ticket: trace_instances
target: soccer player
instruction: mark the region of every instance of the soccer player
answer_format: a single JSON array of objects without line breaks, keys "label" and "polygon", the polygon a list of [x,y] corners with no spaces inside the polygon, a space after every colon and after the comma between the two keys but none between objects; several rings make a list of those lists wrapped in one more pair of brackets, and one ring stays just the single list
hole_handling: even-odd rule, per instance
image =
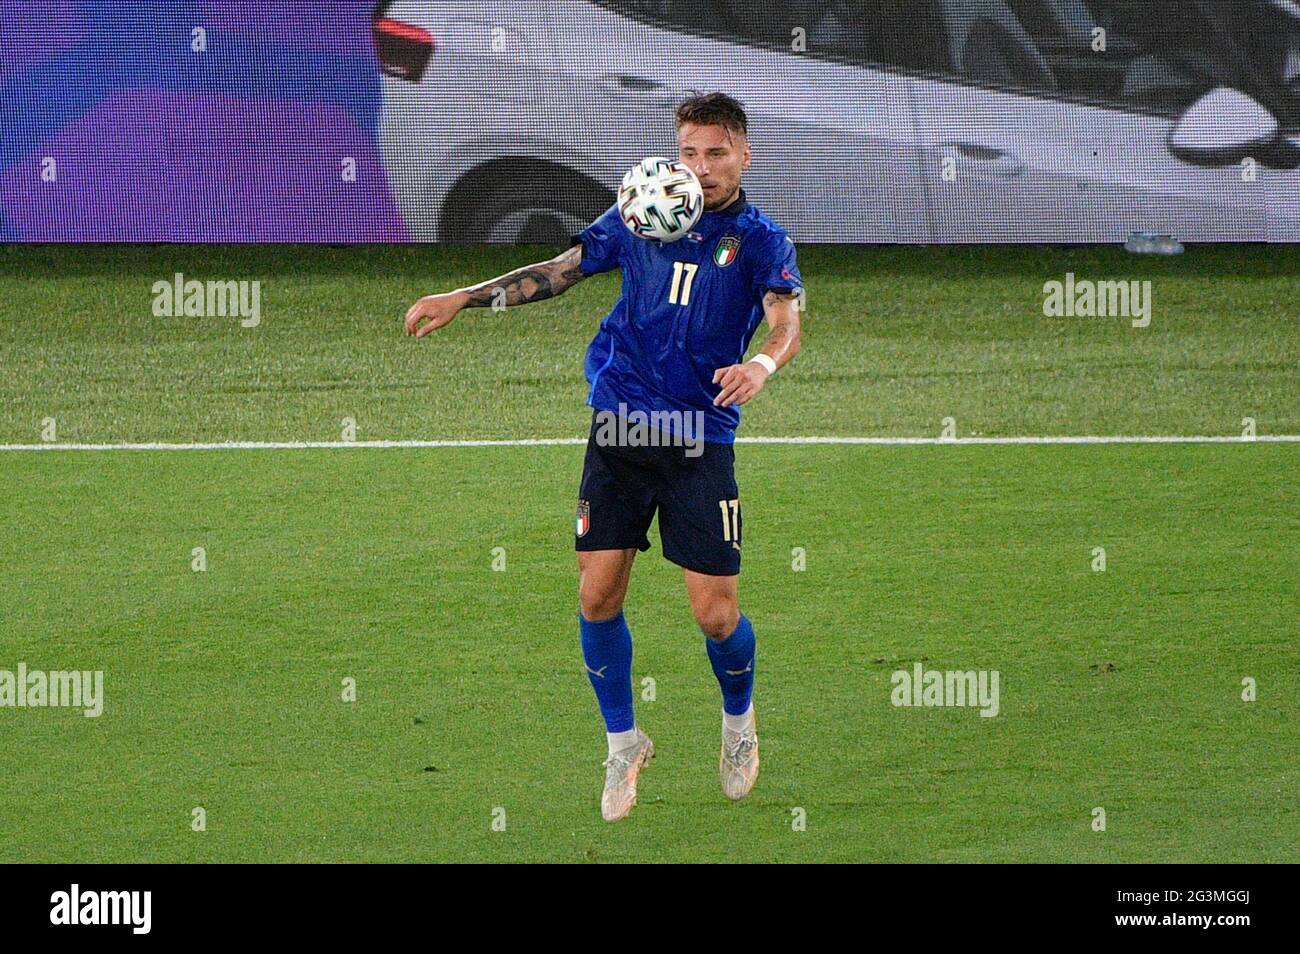
[{"label": "soccer player", "polygon": [[[739,102],[720,92],[685,99],[675,112],[679,154],[703,185],[704,211],[690,235],[668,244],[639,239],[623,224],[616,204],[575,237],[563,254],[476,285],[419,299],[405,315],[406,334],[420,337],[447,325],[462,308],[520,304],[552,298],[590,275],[621,268],[623,293],[589,345],[585,365],[593,416],[580,486],[575,540],[579,569],[579,628],[582,653],[607,731],[608,754],[601,815],[610,822],[624,818],[636,803],[638,774],[655,749],[648,735],[634,724],[632,678],[632,638],[623,607],[635,555],[651,547],[646,533],[657,510],[664,556],[683,569],[686,592],[722,692],[721,786],[727,799],[743,799],[755,784],[759,763],[754,708],[755,632],[737,602],[742,524],[732,449],[741,406],[753,398],[800,347],[799,298],[802,284],[792,239],[747,199],[740,178],[751,162],[746,116]],[[633,421],[639,415],[659,422],[662,437],[646,442],[644,429],[611,425]],[[770,328],[758,355],[744,361],[751,338],[764,318]],[[702,422],[702,432],[691,442],[691,421]]]}]

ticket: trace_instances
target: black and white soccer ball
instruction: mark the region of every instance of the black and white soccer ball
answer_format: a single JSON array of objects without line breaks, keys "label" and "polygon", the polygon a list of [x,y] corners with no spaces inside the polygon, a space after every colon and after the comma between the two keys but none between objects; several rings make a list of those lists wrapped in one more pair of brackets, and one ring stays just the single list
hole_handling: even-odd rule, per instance
[{"label": "black and white soccer ball", "polygon": [[703,211],[703,192],[697,177],[685,163],[678,159],[648,157],[637,163],[623,178],[618,198],[618,206],[622,220],[629,230],[639,238],[662,242],[673,242],[685,236],[698,221]]}]

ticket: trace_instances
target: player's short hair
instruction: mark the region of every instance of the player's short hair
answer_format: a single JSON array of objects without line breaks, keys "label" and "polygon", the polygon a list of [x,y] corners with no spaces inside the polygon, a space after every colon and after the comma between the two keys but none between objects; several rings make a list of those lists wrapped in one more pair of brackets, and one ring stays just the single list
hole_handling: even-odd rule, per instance
[{"label": "player's short hair", "polygon": [[738,101],[722,92],[693,94],[679,104],[676,111],[675,124],[678,130],[687,123],[698,125],[719,125],[741,135],[747,135],[747,117],[743,108]]}]

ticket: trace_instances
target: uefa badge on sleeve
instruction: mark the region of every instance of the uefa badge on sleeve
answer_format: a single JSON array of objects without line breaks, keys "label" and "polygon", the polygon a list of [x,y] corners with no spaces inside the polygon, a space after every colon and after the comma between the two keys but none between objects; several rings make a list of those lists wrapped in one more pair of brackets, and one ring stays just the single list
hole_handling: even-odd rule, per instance
[{"label": "uefa badge on sleeve", "polygon": [[590,508],[589,501],[585,500],[579,500],[576,513],[576,536],[583,537],[590,527]]}]

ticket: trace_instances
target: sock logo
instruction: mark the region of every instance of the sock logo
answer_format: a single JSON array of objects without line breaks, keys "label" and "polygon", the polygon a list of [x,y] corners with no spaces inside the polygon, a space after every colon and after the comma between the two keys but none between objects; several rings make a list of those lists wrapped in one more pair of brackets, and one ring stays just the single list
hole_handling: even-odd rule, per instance
[{"label": "sock logo", "polygon": [[585,666],[587,672],[598,678],[604,678],[604,674],[609,665],[606,665],[601,667],[598,671],[592,669],[588,666]]},{"label": "sock logo", "polygon": [[751,656],[751,659],[745,668],[738,670],[725,670],[726,674],[730,676],[738,676],[748,672],[753,672],[753,659]]}]

